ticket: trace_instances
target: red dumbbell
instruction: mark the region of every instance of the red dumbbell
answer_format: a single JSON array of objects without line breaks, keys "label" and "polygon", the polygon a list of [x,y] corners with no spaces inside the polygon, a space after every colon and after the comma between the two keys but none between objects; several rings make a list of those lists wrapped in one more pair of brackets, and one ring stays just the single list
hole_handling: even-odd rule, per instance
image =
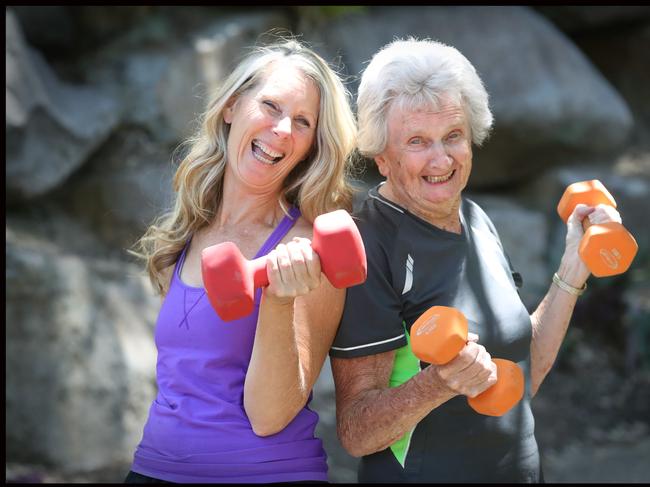
[{"label": "red dumbbell", "polygon": [[[250,261],[244,258],[235,244],[229,241],[203,249],[202,253],[202,272],[203,282],[210,302],[215,310],[225,322],[244,317],[253,311],[254,289],[269,285],[266,269],[266,256]],[[319,255],[322,271],[335,288],[345,288],[360,284],[366,280],[367,266],[365,251],[361,237],[355,223],[345,210],[337,210],[318,216],[314,221],[313,237],[311,247]]]}]

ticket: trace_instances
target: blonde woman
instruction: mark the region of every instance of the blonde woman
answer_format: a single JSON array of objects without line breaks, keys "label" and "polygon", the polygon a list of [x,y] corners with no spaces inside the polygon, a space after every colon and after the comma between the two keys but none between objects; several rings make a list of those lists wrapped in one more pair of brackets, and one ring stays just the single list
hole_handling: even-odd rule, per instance
[{"label": "blonde woman", "polygon": [[[312,222],[317,215],[341,208],[351,210],[351,191],[346,178],[356,134],[348,93],[335,72],[320,56],[293,39],[257,49],[244,59],[221,86],[206,110],[200,132],[174,176],[176,199],[174,209],[149,228],[140,242],[139,253],[144,258],[151,281],[164,298],[154,333],[158,351],[157,374],[158,394],[152,406],[126,482],[252,482],[327,481],[327,459],[320,439],[313,437],[318,415],[308,408],[312,389],[334,337],[342,311],[346,291],[335,289],[321,273],[318,255],[311,251]],[[202,249],[226,241],[233,241],[248,260],[266,255],[269,286],[257,291],[254,314],[232,322],[223,322],[209,304],[202,282],[200,260]]]}]

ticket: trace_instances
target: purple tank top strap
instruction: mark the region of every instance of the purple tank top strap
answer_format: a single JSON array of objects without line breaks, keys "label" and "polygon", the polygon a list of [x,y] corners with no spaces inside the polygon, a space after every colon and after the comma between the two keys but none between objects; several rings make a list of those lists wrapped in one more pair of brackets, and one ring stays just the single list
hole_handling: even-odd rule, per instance
[{"label": "purple tank top strap", "polygon": [[263,256],[269,253],[282,239],[294,225],[302,213],[300,211],[296,206],[292,206],[288,212],[271,234],[259,250],[255,257],[255,258]]},{"label": "purple tank top strap", "polygon": [[176,273],[178,277],[180,280],[180,274],[183,266],[187,251],[190,245],[191,239],[191,238],[186,241],[186,242],[182,250],[180,255],[177,260],[175,271],[175,275]]}]

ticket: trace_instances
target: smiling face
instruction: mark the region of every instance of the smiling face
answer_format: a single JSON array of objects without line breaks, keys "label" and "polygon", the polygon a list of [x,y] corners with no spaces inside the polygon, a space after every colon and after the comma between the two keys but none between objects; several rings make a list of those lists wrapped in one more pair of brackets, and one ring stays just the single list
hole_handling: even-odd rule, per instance
[{"label": "smiling face", "polygon": [[230,125],[227,148],[227,172],[234,176],[236,180],[257,192],[279,191],[285,178],[297,164],[305,159],[315,141],[320,103],[320,97],[317,85],[299,69],[285,61],[276,61],[269,65],[259,81],[250,89],[228,104],[224,110],[224,121]]},{"label": "smiling face", "polygon": [[472,161],[471,136],[468,122],[461,104],[444,99],[436,110],[426,109],[414,111],[404,109],[394,103],[389,109],[387,117],[388,127],[388,138],[385,150],[375,158],[380,173],[388,180],[382,188],[382,193],[411,212],[435,224],[441,218],[458,218],[458,209],[460,205],[461,191],[465,188],[471,171]]}]

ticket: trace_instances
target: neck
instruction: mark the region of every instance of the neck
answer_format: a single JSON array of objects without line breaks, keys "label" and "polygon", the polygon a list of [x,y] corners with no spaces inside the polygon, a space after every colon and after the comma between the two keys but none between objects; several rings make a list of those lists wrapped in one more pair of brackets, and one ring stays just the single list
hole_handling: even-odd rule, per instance
[{"label": "neck", "polygon": [[388,182],[379,187],[379,193],[387,199],[401,206],[413,214],[433,225],[443,230],[457,234],[461,234],[460,209],[460,196],[455,200],[451,202],[444,202],[436,205],[435,207],[413,204],[397,196]]},{"label": "neck", "polygon": [[250,224],[274,227],[285,215],[282,204],[287,211],[289,206],[281,195],[276,192],[264,192],[256,193],[251,191],[239,184],[232,182],[226,175],[224,183],[222,202],[214,223],[219,228],[232,225],[245,225]]}]

